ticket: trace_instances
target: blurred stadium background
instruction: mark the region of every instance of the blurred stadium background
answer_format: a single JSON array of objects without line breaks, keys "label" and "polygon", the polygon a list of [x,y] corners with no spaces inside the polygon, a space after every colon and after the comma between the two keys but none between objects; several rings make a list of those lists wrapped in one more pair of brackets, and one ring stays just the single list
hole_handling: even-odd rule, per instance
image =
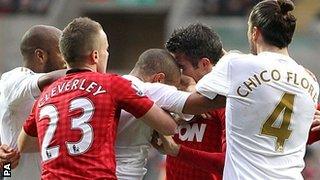
[{"label": "blurred stadium background", "polygon": [[[0,74],[22,64],[19,49],[20,40],[25,31],[33,25],[38,24],[42,24],[53,25],[61,29],[75,17],[82,16],[87,16],[100,22],[108,35],[110,46],[110,53],[108,71],[116,72],[121,74],[128,73],[135,63],[140,53],[149,48],[163,48],[166,40],[175,28],[188,25],[189,23],[200,22],[213,27],[220,35],[226,50],[237,49],[247,53],[248,51],[248,45],[246,37],[248,11],[260,0],[0,0]],[[297,33],[295,34],[293,42],[290,47],[291,54],[297,61],[316,74],[317,78],[320,79],[320,65],[319,61],[320,51],[320,0],[295,0],[296,8],[294,13],[298,19]],[[306,159],[305,179],[320,179],[320,145],[317,143],[308,148]],[[144,179],[155,179],[164,167],[163,158],[156,153],[151,153],[151,160],[149,164],[154,167],[149,169],[148,174]]]}]

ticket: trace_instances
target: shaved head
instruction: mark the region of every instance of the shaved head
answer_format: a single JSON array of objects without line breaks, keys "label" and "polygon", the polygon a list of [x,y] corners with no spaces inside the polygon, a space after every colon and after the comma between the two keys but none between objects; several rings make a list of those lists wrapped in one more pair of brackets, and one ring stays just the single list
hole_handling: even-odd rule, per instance
[{"label": "shaved head", "polygon": [[151,76],[161,72],[165,74],[165,83],[171,85],[175,85],[180,82],[180,77],[181,75],[180,70],[174,60],[174,57],[167,51],[163,49],[148,49],[141,54],[132,72],[140,77],[144,77],[144,79],[148,79],[148,77],[152,77]]},{"label": "shaved head", "polygon": [[26,57],[25,60],[28,59],[29,56],[33,54],[36,49],[41,49],[46,50],[50,48],[55,45],[58,45],[60,34],[61,36],[61,30],[58,29],[52,26],[38,25],[36,25],[32,27],[23,35],[20,46],[20,50],[23,57]]},{"label": "shaved head", "polygon": [[52,26],[40,25],[35,25],[28,30],[23,36],[20,45],[20,51],[23,57],[24,62],[27,66],[31,66],[34,71],[41,72],[48,72],[53,70],[60,69],[63,62],[61,54],[59,48],[59,39],[62,33],[62,31],[57,28]]}]

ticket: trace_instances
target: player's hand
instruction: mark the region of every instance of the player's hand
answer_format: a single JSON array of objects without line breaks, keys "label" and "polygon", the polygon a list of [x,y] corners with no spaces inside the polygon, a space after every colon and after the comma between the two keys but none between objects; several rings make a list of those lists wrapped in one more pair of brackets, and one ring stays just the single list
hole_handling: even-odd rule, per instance
[{"label": "player's hand", "polygon": [[16,150],[4,144],[3,143],[0,147],[0,162],[1,168],[2,168],[4,164],[10,162],[11,164],[12,169],[13,169],[18,166],[20,155],[20,153]]},{"label": "player's hand", "polygon": [[178,114],[172,113],[170,114],[171,116],[175,121],[177,125],[179,125],[187,123],[187,121],[181,118]]},{"label": "player's hand", "polygon": [[157,134],[158,138],[155,136],[153,136],[151,143],[153,146],[155,148],[160,152],[163,154],[165,154],[173,156],[177,156],[179,152],[180,148],[180,145],[175,142],[171,136],[164,136],[160,134]]},{"label": "player's hand", "polygon": [[191,92],[195,92],[196,90],[195,88],[196,84],[195,80],[191,77],[185,75],[181,75],[181,80],[180,85],[178,89],[184,91]]},{"label": "player's hand", "polygon": [[157,131],[153,131],[151,142],[150,142],[152,146],[156,149],[162,154],[167,154],[164,152],[164,148],[161,141],[159,137],[159,135]]},{"label": "player's hand", "polygon": [[311,131],[320,131],[320,111],[318,110],[316,110],[313,121],[311,127]]}]

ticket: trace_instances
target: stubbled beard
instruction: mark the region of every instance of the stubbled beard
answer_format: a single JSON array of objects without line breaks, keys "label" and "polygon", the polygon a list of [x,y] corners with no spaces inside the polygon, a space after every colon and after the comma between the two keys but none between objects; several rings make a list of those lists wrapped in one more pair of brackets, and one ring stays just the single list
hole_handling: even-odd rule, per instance
[{"label": "stubbled beard", "polygon": [[47,62],[44,66],[44,73],[53,72],[51,71],[59,70],[60,69],[57,64],[52,63],[50,60],[47,60]]}]

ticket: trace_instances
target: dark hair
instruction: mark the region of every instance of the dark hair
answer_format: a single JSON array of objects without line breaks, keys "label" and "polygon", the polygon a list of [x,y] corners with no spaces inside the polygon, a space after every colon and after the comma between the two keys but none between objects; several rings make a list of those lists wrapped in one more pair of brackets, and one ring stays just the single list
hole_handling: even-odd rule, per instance
[{"label": "dark hair", "polygon": [[74,63],[76,60],[81,58],[89,53],[93,50],[99,48],[98,37],[99,39],[99,31],[103,29],[102,28],[101,25],[97,22],[90,19],[86,17],[82,17],[80,18],[76,18],[65,27],[62,34],[59,45],[61,53],[62,53],[65,59],[68,63]]},{"label": "dark hair", "polygon": [[219,37],[213,30],[208,27],[198,23],[196,24],[192,24],[185,28],[175,30],[169,39],[166,43],[165,46],[168,51],[172,53],[183,53],[191,59],[193,67],[197,67],[198,61],[202,58],[208,58],[214,65],[223,55],[222,47],[222,43]]},{"label": "dark hair", "polygon": [[134,71],[140,75],[145,76],[150,76],[161,72],[165,74],[166,76],[165,80],[167,85],[168,84],[172,85],[181,75],[180,70],[175,62],[174,57],[167,51],[163,49],[148,49],[141,54],[136,64],[135,63]]},{"label": "dark hair", "polygon": [[276,0],[278,1],[270,0],[266,0],[261,2],[254,6],[249,18],[249,20],[252,24],[252,28],[255,26],[261,30],[262,36],[263,38],[268,44],[276,46],[279,48],[283,48],[288,46],[291,42],[295,30],[296,24],[296,18],[290,13],[294,8],[294,3],[290,0]]}]

